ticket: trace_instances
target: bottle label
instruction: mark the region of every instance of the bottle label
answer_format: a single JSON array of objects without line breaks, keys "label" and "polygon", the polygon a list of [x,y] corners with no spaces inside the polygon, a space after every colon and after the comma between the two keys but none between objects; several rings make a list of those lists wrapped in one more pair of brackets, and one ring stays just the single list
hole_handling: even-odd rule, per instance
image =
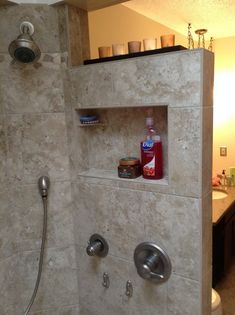
[{"label": "bottle label", "polygon": [[143,175],[148,176],[155,176],[155,156],[154,156],[151,161],[143,166]]},{"label": "bottle label", "polygon": [[[163,170],[162,151],[162,144],[160,141],[154,142],[152,148],[150,148],[151,146],[151,142],[149,143],[148,139],[147,141],[141,142],[141,155],[142,173],[144,178],[149,179],[161,179],[163,176]],[[147,150],[144,150],[144,146],[145,147],[147,147]],[[147,146],[146,146],[146,142],[147,142]],[[145,142],[145,146],[144,143]]]},{"label": "bottle label", "polygon": [[148,151],[152,149],[154,144],[154,141],[150,139],[148,140],[143,142],[142,147],[144,151]]}]

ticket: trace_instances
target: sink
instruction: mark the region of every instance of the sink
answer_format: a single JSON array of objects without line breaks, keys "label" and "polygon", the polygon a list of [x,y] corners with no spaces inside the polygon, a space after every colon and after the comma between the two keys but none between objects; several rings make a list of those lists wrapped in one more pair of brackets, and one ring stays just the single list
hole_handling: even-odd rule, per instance
[{"label": "sink", "polygon": [[217,189],[213,189],[212,194],[212,198],[213,200],[222,199],[226,198],[228,195],[226,191]]}]

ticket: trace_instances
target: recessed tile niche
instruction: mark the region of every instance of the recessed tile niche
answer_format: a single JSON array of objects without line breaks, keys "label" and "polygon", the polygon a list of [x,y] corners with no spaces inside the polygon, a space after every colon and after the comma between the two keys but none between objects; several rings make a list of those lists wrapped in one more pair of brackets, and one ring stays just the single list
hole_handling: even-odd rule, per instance
[{"label": "recessed tile niche", "polygon": [[152,106],[155,125],[157,132],[161,137],[163,143],[164,165],[164,177],[160,180],[146,180],[141,177],[132,180],[119,178],[117,172],[118,163],[121,158],[130,156],[140,158],[140,142],[144,139],[145,119],[148,107],[136,107],[96,109],[84,110],[77,110],[78,116],[86,114],[94,114],[98,116],[100,124],[90,125],[83,125],[79,123],[79,116],[78,119],[78,131],[83,143],[82,150],[88,153],[78,171],[80,176],[91,176],[110,179],[115,179],[132,183],[145,182],[153,184],[168,184],[168,159],[167,114],[167,106]]}]

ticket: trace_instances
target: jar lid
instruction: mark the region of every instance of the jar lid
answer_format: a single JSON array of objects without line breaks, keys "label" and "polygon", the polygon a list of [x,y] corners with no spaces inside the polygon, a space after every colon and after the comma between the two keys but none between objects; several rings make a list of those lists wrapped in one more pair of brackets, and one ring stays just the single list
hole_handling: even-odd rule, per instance
[{"label": "jar lid", "polygon": [[129,165],[129,166],[133,165],[137,165],[140,164],[140,160],[138,158],[134,157],[126,157],[119,160],[119,165],[121,166],[125,166]]}]

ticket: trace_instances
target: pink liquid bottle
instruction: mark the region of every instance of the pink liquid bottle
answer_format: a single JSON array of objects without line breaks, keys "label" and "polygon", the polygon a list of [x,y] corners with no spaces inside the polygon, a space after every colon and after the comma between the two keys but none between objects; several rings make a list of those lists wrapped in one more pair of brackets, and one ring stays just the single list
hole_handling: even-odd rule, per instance
[{"label": "pink liquid bottle", "polygon": [[142,172],[143,178],[148,179],[161,179],[163,176],[163,163],[162,144],[159,134],[158,136],[154,127],[154,122],[153,117],[147,117],[146,120],[146,124],[145,137],[144,141],[141,142],[141,158]]}]

